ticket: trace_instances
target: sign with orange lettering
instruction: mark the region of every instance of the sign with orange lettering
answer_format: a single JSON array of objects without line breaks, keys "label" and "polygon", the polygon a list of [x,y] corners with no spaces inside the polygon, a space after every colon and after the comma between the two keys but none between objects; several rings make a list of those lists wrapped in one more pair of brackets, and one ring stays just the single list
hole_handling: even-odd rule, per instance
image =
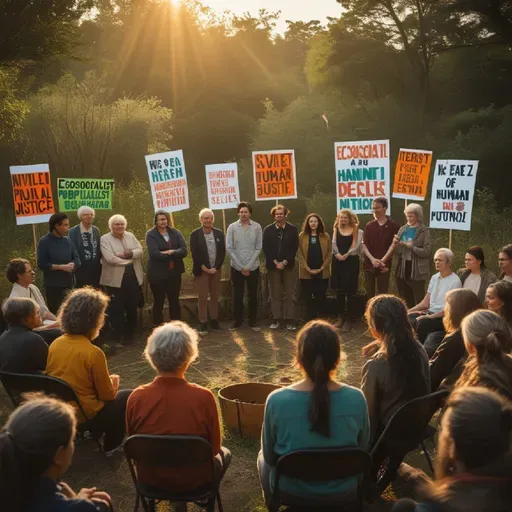
[{"label": "sign with orange lettering", "polygon": [[427,190],[432,160],[432,151],[401,148],[399,153],[396,165],[395,172],[393,190],[393,197],[396,198],[418,200],[424,200],[427,194]]},{"label": "sign with orange lettering", "polygon": [[[378,196],[390,197],[389,154],[389,140],[379,140],[375,141],[360,141],[335,143],[335,159],[337,202],[337,211],[347,208],[358,214],[371,214],[373,200]],[[387,211],[390,213],[390,206]]]},{"label": "sign with orange lettering", "polygon": [[14,208],[17,225],[34,224],[47,222],[51,216],[55,212],[49,168],[49,164],[37,164],[39,165],[17,166],[11,166],[10,171],[13,194]]},{"label": "sign with orange lettering", "polygon": [[255,198],[258,201],[263,200],[292,199],[297,198],[296,173],[294,150],[273,150],[271,151],[256,151],[252,153],[253,159]]}]

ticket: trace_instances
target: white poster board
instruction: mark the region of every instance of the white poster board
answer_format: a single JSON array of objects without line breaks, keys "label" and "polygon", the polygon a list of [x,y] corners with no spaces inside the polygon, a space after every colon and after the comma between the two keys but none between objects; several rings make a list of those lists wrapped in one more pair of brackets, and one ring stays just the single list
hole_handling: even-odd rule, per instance
[{"label": "white poster board", "polygon": [[432,189],[430,211],[430,227],[432,228],[468,231],[471,229],[471,221],[476,178],[478,167],[478,161],[460,160],[437,160],[435,168]]},{"label": "white poster board", "polygon": [[238,177],[238,168],[237,163],[225,163],[221,164],[205,165],[207,189],[209,206],[210,210],[236,208],[240,200]]},{"label": "white poster board", "polygon": [[189,199],[187,178],[182,150],[178,150],[145,156],[154,207],[155,211],[159,210],[163,210],[170,213],[187,209],[189,208]]}]

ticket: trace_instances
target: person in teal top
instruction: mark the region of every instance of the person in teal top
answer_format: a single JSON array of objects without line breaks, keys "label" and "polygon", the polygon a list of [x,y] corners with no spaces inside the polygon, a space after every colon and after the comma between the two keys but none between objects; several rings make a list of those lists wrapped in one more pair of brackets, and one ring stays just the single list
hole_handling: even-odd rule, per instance
[{"label": "person in teal top", "polygon": [[[274,490],[274,480],[275,468],[278,458],[292,451],[302,449],[322,448],[359,447],[366,450],[369,444],[370,429],[367,405],[364,395],[360,390],[334,380],[337,366],[344,355],[341,351],[339,337],[335,329],[327,322],[317,320],[307,323],[297,335],[297,360],[304,374],[304,379],[287,387],[273,392],[267,399],[262,434],[262,449],[258,458],[258,470],[267,508],[271,503],[271,496]],[[298,496],[311,497],[355,492],[357,487],[357,477],[329,482],[307,482],[282,476],[279,483],[280,491]]]}]

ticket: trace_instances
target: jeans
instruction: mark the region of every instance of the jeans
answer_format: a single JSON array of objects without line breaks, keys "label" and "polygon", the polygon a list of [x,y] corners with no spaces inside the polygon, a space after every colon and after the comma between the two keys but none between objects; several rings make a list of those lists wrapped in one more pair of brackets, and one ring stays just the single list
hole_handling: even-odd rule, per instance
[{"label": "jeans", "polygon": [[437,349],[444,339],[445,333],[444,331],[437,331],[429,334],[426,338],[424,345],[424,347],[430,360],[433,356]]},{"label": "jeans", "polygon": [[[201,323],[206,323],[208,319],[208,311],[211,320],[218,320],[219,304],[219,299],[221,276],[221,270],[218,270],[214,275],[204,272],[199,276],[194,276],[194,285],[198,295],[198,318]],[[208,295],[211,298],[208,304]]]},{"label": "jeans", "polygon": [[377,294],[387,294],[389,289],[389,285],[391,270],[386,271],[388,272],[383,272],[379,269],[375,269],[371,270],[364,270],[365,284],[366,294],[368,299],[369,299],[375,296],[377,290]]},{"label": "jeans", "polygon": [[258,304],[258,287],[260,276],[259,268],[253,271],[251,271],[249,276],[244,276],[241,271],[239,271],[231,267],[231,276],[234,292],[234,319],[236,323],[241,325],[243,323],[244,313],[244,297],[245,285],[247,285],[248,295],[248,315],[250,324],[255,324],[257,320]]},{"label": "jeans", "polygon": [[163,323],[163,309],[166,296],[168,300],[170,320],[181,320],[181,314],[179,297],[181,288],[181,274],[172,275],[167,278],[156,283],[151,283],[150,286],[154,299],[153,310],[153,326],[155,327]]},{"label": "jeans", "polygon": [[325,312],[326,296],[328,285],[328,279],[302,279],[300,280],[304,301],[304,308],[305,306],[304,316],[306,321],[314,319]]},{"label": "jeans", "polygon": [[425,342],[429,334],[436,332],[442,332],[444,337],[445,330],[444,332],[443,317],[430,318],[426,317],[417,313],[411,313],[408,318],[411,324],[414,329],[421,344],[425,344]]},{"label": "jeans", "polygon": [[268,270],[267,276],[270,292],[272,316],[276,320],[284,319],[291,320],[295,319],[294,306],[294,291],[296,279],[296,275],[294,269],[287,268],[283,270],[274,269]]},{"label": "jeans", "polygon": [[408,308],[412,308],[421,302],[425,295],[425,280],[417,281],[413,281],[404,279],[396,277],[396,283],[398,294],[406,303]]},{"label": "jeans", "polygon": [[129,340],[132,336],[137,326],[137,309],[140,291],[137,279],[134,275],[124,275],[120,288],[106,287],[107,292],[111,299],[108,310],[109,322],[114,334],[115,340],[121,341],[122,339]]}]

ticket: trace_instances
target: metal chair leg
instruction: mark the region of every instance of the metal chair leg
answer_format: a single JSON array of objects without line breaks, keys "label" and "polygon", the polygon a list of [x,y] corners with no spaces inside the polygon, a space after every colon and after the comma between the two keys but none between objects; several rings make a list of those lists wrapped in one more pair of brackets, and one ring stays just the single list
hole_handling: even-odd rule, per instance
[{"label": "metal chair leg", "polygon": [[434,473],[434,469],[432,460],[425,444],[423,440],[421,443],[421,446],[423,450],[429,466],[432,473]]},{"label": "metal chair leg", "polygon": [[134,512],[139,512],[139,509],[140,497],[137,491],[136,495],[136,499],[135,503]]},{"label": "metal chair leg", "polygon": [[220,492],[217,492],[217,497],[216,495],[218,511],[221,512],[223,512],[223,508],[221,499]]}]

